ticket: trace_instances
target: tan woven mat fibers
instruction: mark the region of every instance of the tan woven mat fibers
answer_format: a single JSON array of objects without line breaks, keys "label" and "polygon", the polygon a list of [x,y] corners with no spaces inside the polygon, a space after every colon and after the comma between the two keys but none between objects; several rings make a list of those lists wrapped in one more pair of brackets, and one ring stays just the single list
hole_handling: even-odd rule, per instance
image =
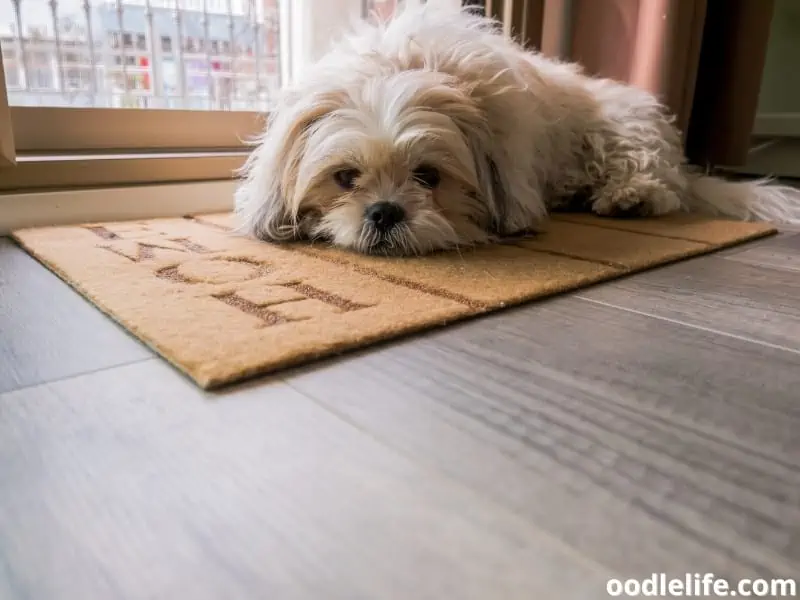
[{"label": "tan woven mat fibers", "polygon": [[771,225],[705,219],[683,215],[655,219],[613,220],[584,215],[557,216],[548,233],[524,241],[415,258],[388,258],[364,256],[319,245],[299,244],[278,246],[243,238],[230,232],[231,214],[218,214],[182,218],[27,229],[12,233],[19,244],[103,311],[204,388],[211,388],[405,334],[599,282],[775,233]]}]

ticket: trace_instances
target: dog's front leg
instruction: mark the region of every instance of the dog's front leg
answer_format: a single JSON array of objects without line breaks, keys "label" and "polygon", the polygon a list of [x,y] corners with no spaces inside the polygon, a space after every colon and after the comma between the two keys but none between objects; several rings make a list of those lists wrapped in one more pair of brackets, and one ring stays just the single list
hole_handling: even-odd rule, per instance
[{"label": "dog's front leg", "polygon": [[661,181],[647,173],[624,174],[615,172],[612,168],[608,173],[608,177],[605,183],[595,190],[591,198],[591,211],[600,216],[619,217],[641,217],[656,216],[674,212],[680,209],[681,203],[677,194],[671,190]]}]

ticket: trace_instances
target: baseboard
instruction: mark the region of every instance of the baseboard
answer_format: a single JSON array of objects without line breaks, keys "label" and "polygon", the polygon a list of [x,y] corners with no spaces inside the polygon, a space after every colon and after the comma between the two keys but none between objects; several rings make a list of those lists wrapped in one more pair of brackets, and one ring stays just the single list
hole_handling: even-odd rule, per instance
[{"label": "baseboard", "polygon": [[176,217],[194,213],[224,212],[232,209],[236,182],[231,180],[220,181],[61,191],[12,194],[0,195],[0,235],[6,235],[13,230],[28,227],[75,224],[95,221],[130,220],[159,217]]},{"label": "baseboard", "polygon": [[724,170],[750,176],[765,176],[796,179],[800,177],[800,135],[796,138],[786,137],[774,138],[767,142],[755,146],[749,154],[745,164],[732,167],[719,166]]},{"label": "baseboard", "polygon": [[800,113],[762,113],[756,115],[753,130],[753,136],[762,137],[800,137]]}]

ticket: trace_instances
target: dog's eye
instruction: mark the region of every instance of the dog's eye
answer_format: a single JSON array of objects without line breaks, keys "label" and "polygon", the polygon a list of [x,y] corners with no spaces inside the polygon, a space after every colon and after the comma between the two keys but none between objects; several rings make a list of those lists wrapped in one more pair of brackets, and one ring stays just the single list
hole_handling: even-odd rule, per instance
[{"label": "dog's eye", "polygon": [[439,185],[441,179],[439,171],[434,167],[423,165],[415,169],[412,174],[415,180],[425,187],[433,189]]},{"label": "dog's eye", "polygon": [[334,172],[334,179],[340,187],[346,190],[352,190],[355,186],[355,181],[360,174],[360,172],[356,169],[345,169]]}]

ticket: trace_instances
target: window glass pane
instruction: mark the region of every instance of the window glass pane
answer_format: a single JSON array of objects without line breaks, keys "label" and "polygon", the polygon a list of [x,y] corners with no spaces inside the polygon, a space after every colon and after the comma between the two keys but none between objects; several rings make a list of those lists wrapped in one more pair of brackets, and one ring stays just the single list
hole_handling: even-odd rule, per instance
[{"label": "window glass pane", "polygon": [[266,110],[281,84],[281,71],[280,36],[279,2],[292,2],[285,0],[0,0],[0,42],[11,106],[187,109],[206,110]]}]

